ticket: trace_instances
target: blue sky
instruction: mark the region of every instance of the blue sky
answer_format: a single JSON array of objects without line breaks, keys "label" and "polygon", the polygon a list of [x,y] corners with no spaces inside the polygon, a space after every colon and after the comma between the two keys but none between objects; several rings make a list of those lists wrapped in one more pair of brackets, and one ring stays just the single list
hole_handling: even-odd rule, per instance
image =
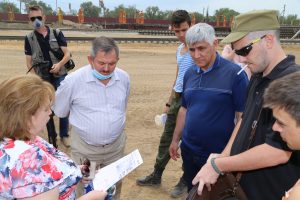
[{"label": "blue sky", "polygon": [[[169,10],[184,9],[190,12],[198,12],[203,13],[203,9],[209,9],[209,14],[213,15],[215,10],[226,7],[235,10],[239,12],[244,12],[256,9],[274,9],[279,10],[281,13],[285,4],[285,15],[292,14],[297,14],[300,19],[300,0],[236,0],[153,0],[149,1],[145,0],[104,0],[105,6],[111,10],[121,4],[125,6],[135,6],[139,10],[145,10],[149,6],[158,6],[162,10]],[[57,1],[57,6],[62,8],[63,10],[68,11],[68,6],[70,2],[72,5],[72,9],[78,10],[81,3],[86,1],[83,0],[44,0],[45,3],[51,5],[53,9],[56,7],[56,1]],[[94,5],[99,5],[99,0],[91,0]],[[19,0],[7,0],[14,3],[15,3],[19,6]]]}]

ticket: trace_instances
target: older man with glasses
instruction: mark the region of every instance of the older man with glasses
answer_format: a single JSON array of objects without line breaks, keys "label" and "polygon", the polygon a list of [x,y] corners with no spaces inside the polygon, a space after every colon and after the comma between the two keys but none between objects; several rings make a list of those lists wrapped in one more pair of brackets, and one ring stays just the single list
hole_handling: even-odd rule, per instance
[{"label": "older man with glasses", "polygon": [[[194,179],[193,184],[199,183],[198,193],[201,194],[204,186],[210,188],[211,184],[215,183],[220,175],[227,172],[242,172],[240,183],[247,196],[251,200],[281,199],[282,194],[289,189],[300,176],[300,156],[298,152],[293,152],[282,139],[279,135],[272,131],[272,126],[275,120],[272,114],[272,110],[267,108],[263,108],[263,95],[266,88],[272,81],[298,70],[299,66],[295,64],[295,57],[291,55],[286,55],[280,44],[279,35],[279,31],[280,27],[278,19],[278,13],[273,10],[258,10],[249,12],[236,16],[233,23],[232,32],[221,42],[226,43],[231,43],[233,49],[240,57],[241,62],[245,63],[253,74],[249,85],[246,106],[242,119],[237,124],[227,145],[221,154],[217,155],[211,155],[207,162],[198,173]],[[250,143],[249,138],[253,128],[254,138]]]}]

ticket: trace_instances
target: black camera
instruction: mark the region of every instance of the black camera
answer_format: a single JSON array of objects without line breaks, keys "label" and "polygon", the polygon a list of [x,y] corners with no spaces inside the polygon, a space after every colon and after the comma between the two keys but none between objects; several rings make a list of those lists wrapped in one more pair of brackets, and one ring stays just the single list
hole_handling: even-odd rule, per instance
[{"label": "black camera", "polygon": [[38,76],[39,76],[44,80],[49,81],[51,80],[50,67],[50,62],[48,61],[42,61],[42,62],[34,64],[32,67],[34,68],[34,70]]}]

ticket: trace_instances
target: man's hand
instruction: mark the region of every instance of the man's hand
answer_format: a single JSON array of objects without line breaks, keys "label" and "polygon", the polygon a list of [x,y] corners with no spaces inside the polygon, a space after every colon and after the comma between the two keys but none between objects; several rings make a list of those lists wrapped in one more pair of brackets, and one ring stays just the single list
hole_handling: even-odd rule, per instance
[{"label": "man's hand", "polygon": [[221,156],[221,154],[215,153],[211,153],[207,160],[207,163],[210,163],[212,158],[216,158]]},{"label": "man's hand", "polygon": [[102,191],[93,190],[89,192],[83,196],[79,198],[79,200],[83,199],[96,200],[104,200],[107,195],[107,192],[103,191]]},{"label": "man's hand", "polygon": [[50,74],[51,73],[55,74],[58,73],[61,67],[57,62],[55,65],[54,63],[50,70]]},{"label": "man's hand", "polygon": [[203,190],[204,184],[208,189],[209,192],[211,189],[211,185],[215,183],[216,183],[217,180],[219,176],[212,167],[210,163],[211,162],[208,162],[202,167],[195,177],[192,182],[193,185],[195,185],[199,182],[198,190],[198,194],[201,195]]},{"label": "man's hand", "polygon": [[300,195],[300,178],[296,183],[289,191],[285,192],[285,198],[284,196],[283,200],[289,199],[287,200],[295,200],[299,199]]},{"label": "man's hand", "polygon": [[179,142],[177,142],[173,140],[172,141],[172,142],[169,148],[170,157],[174,160],[177,161],[177,158],[180,158],[180,154],[178,152],[179,146]]},{"label": "man's hand", "polygon": [[163,111],[163,113],[166,113],[166,115],[169,111],[170,107],[166,106],[165,107]]}]

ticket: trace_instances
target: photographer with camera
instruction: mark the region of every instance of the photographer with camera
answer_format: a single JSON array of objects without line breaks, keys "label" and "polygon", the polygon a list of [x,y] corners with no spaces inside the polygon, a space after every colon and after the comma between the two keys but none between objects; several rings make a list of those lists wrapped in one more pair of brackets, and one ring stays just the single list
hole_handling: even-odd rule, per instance
[{"label": "photographer with camera", "polygon": [[[63,34],[60,30],[56,29],[52,29],[45,25],[45,16],[42,7],[36,5],[29,7],[28,16],[34,30],[28,34],[25,38],[25,49],[26,61],[28,72],[35,73],[43,79],[49,82],[54,86],[55,90],[59,87],[61,81],[66,77],[68,69],[66,68],[68,63],[73,60],[70,59],[71,55],[67,47],[67,43],[65,38]],[[68,117],[60,118],[60,134],[61,142],[67,147],[71,146],[70,145],[68,137]],[[52,114],[48,123],[47,124],[47,128],[49,141],[53,146],[57,147],[56,140],[57,135],[53,119],[53,114]]]}]

